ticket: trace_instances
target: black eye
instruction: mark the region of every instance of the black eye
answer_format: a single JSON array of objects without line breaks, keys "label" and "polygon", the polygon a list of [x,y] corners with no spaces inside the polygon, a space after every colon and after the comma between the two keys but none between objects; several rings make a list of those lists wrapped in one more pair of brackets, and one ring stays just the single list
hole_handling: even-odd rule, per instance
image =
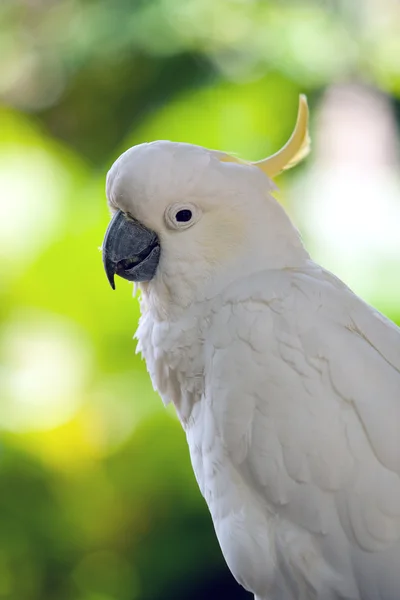
[{"label": "black eye", "polygon": [[184,209],[178,211],[175,216],[176,221],[181,222],[187,222],[191,220],[192,216],[192,211],[188,209]]}]

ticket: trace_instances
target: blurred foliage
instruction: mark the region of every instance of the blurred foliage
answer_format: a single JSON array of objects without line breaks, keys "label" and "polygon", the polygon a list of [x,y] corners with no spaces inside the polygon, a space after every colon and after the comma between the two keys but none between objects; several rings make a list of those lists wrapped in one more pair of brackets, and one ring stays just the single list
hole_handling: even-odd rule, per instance
[{"label": "blurred foliage", "polygon": [[0,453],[0,600],[156,600],[160,598],[248,597],[231,578],[221,556],[208,512],[194,482],[184,435],[172,411],[165,410],[153,390],[132,339],[139,313],[129,284],[118,280],[118,293],[112,294],[104,276],[99,248],[108,219],[104,196],[105,174],[113,159],[130,144],[161,138],[185,141],[236,152],[254,160],[276,150],[291,132],[300,91],[308,93],[312,105],[317,102],[322,90],[333,82],[352,79],[368,82],[396,98],[400,93],[400,8],[394,0],[369,1],[153,0],[2,0],[0,7],[0,186],[0,423],[2,430]]}]

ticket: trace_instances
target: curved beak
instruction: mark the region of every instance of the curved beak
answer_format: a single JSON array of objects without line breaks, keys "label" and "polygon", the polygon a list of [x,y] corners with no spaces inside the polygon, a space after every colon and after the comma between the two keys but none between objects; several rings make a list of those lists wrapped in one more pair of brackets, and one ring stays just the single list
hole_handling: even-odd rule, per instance
[{"label": "curved beak", "polygon": [[158,265],[160,254],[160,246],[157,234],[137,221],[127,216],[119,210],[112,219],[107,229],[102,246],[103,262],[107,277],[112,288],[115,289],[114,276],[116,274],[125,279],[136,282],[150,281],[154,276]]}]

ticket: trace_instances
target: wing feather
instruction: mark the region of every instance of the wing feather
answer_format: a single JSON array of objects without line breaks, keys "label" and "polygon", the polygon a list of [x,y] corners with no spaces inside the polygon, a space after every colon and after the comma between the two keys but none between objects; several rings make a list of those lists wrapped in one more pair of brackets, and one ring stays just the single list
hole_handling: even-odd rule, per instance
[{"label": "wing feather", "polygon": [[[400,329],[357,297],[341,282],[329,273],[311,264],[309,269],[258,273],[226,291],[223,306],[231,313],[229,318],[230,342],[215,351],[210,390],[217,379],[220,383],[210,396],[221,433],[238,469],[242,469],[254,488],[282,517],[312,533],[324,533],[323,549],[332,561],[340,564],[340,555],[364,556],[364,552],[376,554],[377,578],[392,564],[393,551],[400,561]],[[393,600],[382,583],[378,598]],[[218,312],[213,326],[214,336],[218,338]],[[360,560],[359,573],[366,569],[367,559]],[[400,590],[400,574],[394,576]]]}]

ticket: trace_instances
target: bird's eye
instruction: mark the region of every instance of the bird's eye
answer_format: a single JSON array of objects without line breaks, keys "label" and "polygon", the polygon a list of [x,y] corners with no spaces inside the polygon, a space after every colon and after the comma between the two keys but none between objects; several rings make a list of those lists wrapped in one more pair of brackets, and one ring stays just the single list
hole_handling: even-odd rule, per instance
[{"label": "bird's eye", "polygon": [[175,203],[166,208],[165,219],[167,226],[171,229],[182,230],[190,227],[198,221],[202,213],[199,207],[192,203]]},{"label": "bird's eye", "polygon": [[179,210],[176,214],[175,219],[176,217],[176,221],[181,222],[187,222],[191,220],[192,216],[192,211],[188,209],[182,209],[184,210]]}]

